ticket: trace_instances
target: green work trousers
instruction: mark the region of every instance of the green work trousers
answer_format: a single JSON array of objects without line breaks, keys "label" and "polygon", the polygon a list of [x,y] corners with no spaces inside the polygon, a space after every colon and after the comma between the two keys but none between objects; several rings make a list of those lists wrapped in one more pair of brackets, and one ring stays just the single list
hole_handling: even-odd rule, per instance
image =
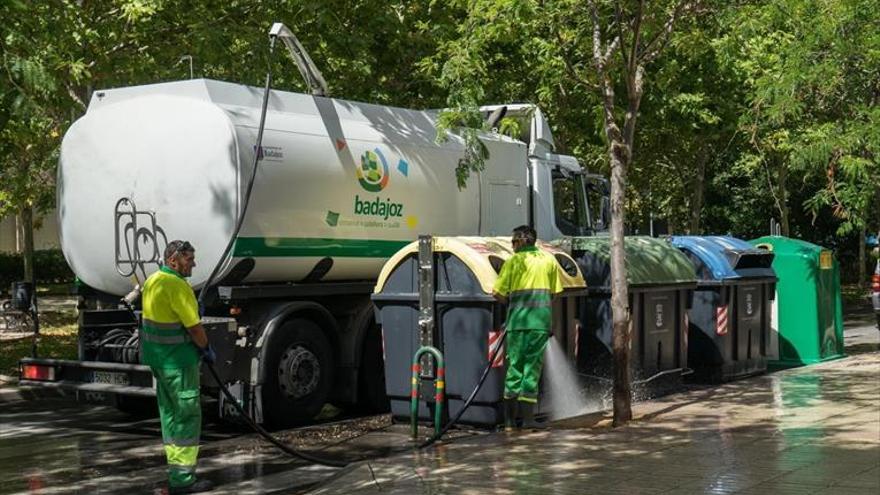
[{"label": "green work trousers", "polygon": [[197,462],[201,424],[200,385],[199,364],[180,368],[151,368],[156,381],[156,388],[164,448],[167,460],[169,485],[173,487],[187,486],[195,482],[195,473]]},{"label": "green work trousers", "polygon": [[545,348],[550,334],[544,330],[508,330],[506,341],[507,371],[505,382],[504,399],[517,399],[525,402],[536,403],[538,398],[538,388],[543,366]]}]

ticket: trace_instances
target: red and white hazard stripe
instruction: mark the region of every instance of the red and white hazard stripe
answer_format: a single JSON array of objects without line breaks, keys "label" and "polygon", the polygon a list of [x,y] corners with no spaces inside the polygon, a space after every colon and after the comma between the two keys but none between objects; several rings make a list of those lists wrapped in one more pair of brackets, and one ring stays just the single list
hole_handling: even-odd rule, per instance
[{"label": "red and white hazard stripe", "polygon": [[728,325],[729,305],[724,305],[716,308],[716,335],[726,335],[728,332]]},{"label": "red and white hazard stripe", "polygon": [[503,367],[504,363],[504,349],[501,340],[502,331],[498,330],[490,330],[488,337],[488,347],[487,360],[491,359],[497,348],[498,352],[491,366],[493,368]]}]

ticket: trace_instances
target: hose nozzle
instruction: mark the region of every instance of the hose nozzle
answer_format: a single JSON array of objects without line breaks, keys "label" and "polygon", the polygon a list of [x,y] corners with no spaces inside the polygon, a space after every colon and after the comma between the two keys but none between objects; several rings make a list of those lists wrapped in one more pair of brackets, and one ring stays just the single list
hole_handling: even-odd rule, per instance
[{"label": "hose nozzle", "polygon": [[120,300],[126,306],[130,308],[136,300],[140,297],[141,293],[141,288],[139,284],[138,284],[126,295]]}]

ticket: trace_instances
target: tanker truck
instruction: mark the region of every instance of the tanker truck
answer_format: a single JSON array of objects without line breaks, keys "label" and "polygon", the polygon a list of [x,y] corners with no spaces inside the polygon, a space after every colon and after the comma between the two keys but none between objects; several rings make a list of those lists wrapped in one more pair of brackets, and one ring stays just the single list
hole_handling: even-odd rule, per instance
[{"label": "tanker truck", "polygon": [[[256,148],[264,89],[206,78],[94,91],[85,115],[73,124],[63,139],[58,167],[57,206],[62,252],[82,285],[78,360],[26,359],[21,362],[21,385],[73,390],[81,400],[111,400],[122,409],[140,407],[138,400],[156,395],[149,368],[139,363],[136,304],[130,311],[117,302],[159,267],[166,243],[177,238],[194,244],[197,264],[189,281],[198,292],[218,263],[217,283],[205,292],[204,322],[217,353],[221,380],[255,419],[277,427],[312,419],[327,402],[371,410],[386,408],[382,359],[383,341],[369,296],[385,260],[422,233],[447,236],[505,236],[520,224],[532,224],[543,240],[589,235],[603,224],[608,194],[601,178],[587,174],[574,157],[556,154],[551,128],[540,108],[524,104],[487,106],[481,110],[496,121],[500,115],[521,121],[520,136],[506,136],[491,129],[479,136],[490,152],[484,171],[470,175],[465,188],[458,188],[455,169],[464,152],[463,140],[453,134],[443,143],[436,140],[437,111],[419,111],[270,89],[261,146]],[[255,162],[258,166],[247,211],[228,257],[222,255],[233,234]],[[218,383],[208,376],[203,382],[206,393],[216,395]],[[234,413],[220,396],[220,416]]]}]

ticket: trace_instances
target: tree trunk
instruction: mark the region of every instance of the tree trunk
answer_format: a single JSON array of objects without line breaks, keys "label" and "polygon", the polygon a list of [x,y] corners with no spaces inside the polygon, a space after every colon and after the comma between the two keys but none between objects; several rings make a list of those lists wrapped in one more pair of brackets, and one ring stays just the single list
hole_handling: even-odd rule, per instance
[{"label": "tree trunk", "polygon": [[862,225],[859,231],[858,246],[859,244],[858,253],[858,287],[861,289],[865,288],[865,284],[867,275],[866,264],[866,250],[865,241],[867,232],[866,225]]},{"label": "tree trunk", "polygon": [[780,166],[778,177],[779,177],[779,207],[781,219],[780,222],[782,235],[786,237],[790,237],[790,213],[787,201],[788,197],[787,192],[787,169],[784,164]]},{"label": "tree trunk", "polygon": [[631,398],[631,371],[630,360],[631,334],[628,289],[624,246],[625,204],[625,188],[627,157],[626,147],[621,143],[612,141],[610,145],[611,175],[611,225],[610,229],[611,245],[611,297],[612,319],[612,346],[614,369],[613,392],[613,426],[623,425],[632,419]]},{"label": "tree trunk", "polygon": [[26,281],[34,282],[34,243],[33,220],[33,208],[27,205],[21,212],[22,227],[23,235],[23,252],[24,275],[23,279]]},{"label": "tree trunk", "polygon": [[707,153],[702,148],[697,157],[697,167],[693,182],[692,198],[690,212],[689,235],[699,235],[702,233],[701,226],[701,217],[703,206],[705,191],[705,178],[707,157]]}]

